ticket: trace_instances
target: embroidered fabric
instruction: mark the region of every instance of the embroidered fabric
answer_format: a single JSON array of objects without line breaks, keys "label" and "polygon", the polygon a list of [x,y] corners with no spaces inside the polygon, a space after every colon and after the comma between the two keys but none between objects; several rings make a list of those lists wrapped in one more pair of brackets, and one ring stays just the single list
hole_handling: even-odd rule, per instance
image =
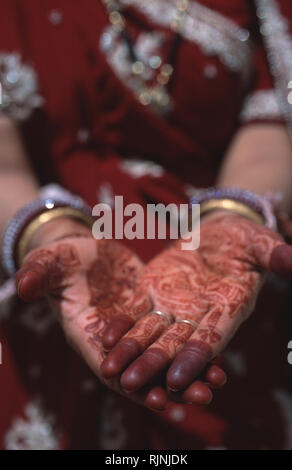
[{"label": "embroidered fabric", "polygon": [[277,95],[282,112],[287,122],[291,137],[292,139],[292,109],[288,101],[288,83],[292,76],[292,37],[289,31],[289,24],[282,14],[277,0],[255,0],[257,9],[257,13],[261,26],[261,31],[267,51],[267,56],[270,64],[271,70],[275,80]]},{"label": "embroidered fabric", "polygon": [[[248,30],[240,27],[231,20],[216,12],[194,1],[190,5],[181,28],[181,33],[183,37],[199,46],[205,55],[209,56],[216,55],[229,70],[240,73],[244,81],[248,78],[250,69],[251,45],[249,39],[250,35]],[[136,93],[140,92],[140,81],[138,77],[132,74],[132,63],[129,59],[127,45],[120,39],[120,35],[113,26],[109,25],[105,29],[100,39],[100,47],[112,68],[125,85]],[[145,2],[138,0],[120,0],[121,7],[133,6],[144,13],[154,23],[164,27],[169,27],[175,20],[177,13],[176,3],[172,0],[149,0]],[[148,63],[151,56],[159,55],[159,50],[165,39],[163,32],[144,32],[137,36],[135,48],[139,57],[144,63]],[[144,78],[148,80],[153,79],[151,70],[147,70],[148,76]]]},{"label": "embroidered fabric", "polygon": [[[249,31],[239,26],[231,20],[209,8],[193,1],[190,5],[182,30],[182,33],[185,38],[194,42],[201,46],[204,52],[208,55],[217,54],[222,62],[233,71],[243,71],[249,61],[250,50],[249,37]],[[145,14],[154,22],[163,26],[167,26],[171,24],[175,17],[176,13],[176,2],[173,0],[149,0],[146,2],[142,0],[120,0],[120,3],[125,6],[133,6],[139,9]]]},{"label": "embroidered fabric", "polygon": [[38,92],[38,80],[35,70],[30,66],[23,63],[19,54],[17,53],[0,53],[0,114],[3,113],[18,121],[23,121],[29,118],[35,109],[43,105],[44,101]]},{"label": "embroidered fabric", "polygon": [[163,167],[158,164],[154,162],[140,159],[124,159],[120,164],[121,169],[126,173],[130,174],[134,178],[140,178],[146,176],[159,177],[163,175],[164,171]]},{"label": "embroidered fabric", "polygon": [[45,414],[38,400],[35,400],[27,405],[24,411],[24,418],[17,418],[12,422],[12,426],[5,435],[5,450],[58,450],[59,446],[57,437],[54,431],[54,417]]},{"label": "embroidered fabric", "polygon": [[276,92],[273,88],[269,90],[260,90],[253,93],[248,96],[245,100],[241,113],[240,118],[241,122],[246,122],[259,119],[272,119],[281,118],[282,114],[279,104]]}]

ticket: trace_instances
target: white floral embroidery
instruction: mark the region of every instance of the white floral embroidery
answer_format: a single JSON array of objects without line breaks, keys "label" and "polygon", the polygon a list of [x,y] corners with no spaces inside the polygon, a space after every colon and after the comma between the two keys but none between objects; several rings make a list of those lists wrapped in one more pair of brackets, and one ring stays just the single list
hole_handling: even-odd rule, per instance
[{"label": "white floral embroidery", "polygon": [[268,90],[260,90],[249,95],[245,100],[241,113],[240,118],[242,122],[250,121],[256,119],[268,119],[281,118],[282,114],[276,93],[274,89]]},{"label": "white floral embroidery", "polygon": [[164,168],[155,162],[138,159],[124,159],[120,165],[122,170],[130,175],[134,178],[140,178],[146,176],[151,176],[156,178],[161,177],[164,173]]},{"label": "white floral embroidery", "polygon": [[58,440],[53,428],[55,419],[50,415],[45,414],[38,400],[35,400],[27,405],[25,409],[25,418],[18,418],[13,421],[11,428],[6,434],[4,439],[5,441],[5,450],[59,450]]},{"label": "white floral embroidery", "polygon": [[[246,67],[250,57],[249,33],[247,29],[242,28],[230,19],[196,1],[190,2],[188,13],[183,27],[182,34],[185,38],[199,45],[203,49],[204,53],[212,55],[214,54],[218,55],[223,63],[232,70],[237,71],[243,71]],[[133,6],[144,12],[154,23],[168,27],[176,17],[177,11],[176,0],[120,0],[120,3],[126,6]]]},{"label": "white floral embroidery", "polygon": [[274,77],[280,106],[283,114],[288,124],[292,139],[292,107],[288,102],[288,84],[292,76],[292,37],[289,31],[289,22],[282,14],[279,6],[276,0],[255,0],[257,8],[257,13],[261,26],[261,32],[268,52],[267,56],[270,63],[271,71]]},{"label": "white floral embroidery", "polygon": [[4,113],[12,117],[13,119],[21,121],[30,117],[34,109],[39,107],[43,104],[44,100],[38,93],[38,82],[36,74],[33,68],[30,66],[23,64],[18,53],[0,53],[0,78],[1,90],[0,113]]}]

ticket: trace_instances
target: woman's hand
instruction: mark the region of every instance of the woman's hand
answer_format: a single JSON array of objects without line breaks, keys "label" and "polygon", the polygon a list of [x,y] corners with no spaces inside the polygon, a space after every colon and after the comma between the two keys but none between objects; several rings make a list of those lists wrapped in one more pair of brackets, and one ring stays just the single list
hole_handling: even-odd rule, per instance
[{"label": "woman's hand", "polygon": [[[100,366],[106,355],[102,345],[101,339],[106,328],[115,318],[116,324],[122,323],[130,327],[132,322],[129,318],[142,316],[152,309],[152,302],[146,290],[139,288],[138,279],[143,267],[142,263],[135,254],[121,244],[110,240],[97,241],[93,239],[89,230],[82,226],[69,226],[66,230],[59,221],[50,223],[37,233],[32,243],[32,250],[26,258],[22,267],[16,275],[18,293],[23,300],[30,301],[47,295],[50,305],[57,314],[69,343],[78,351],[98,377],[108,386],[123,395],[118,376],[105,381],[100,372]],[[168,400],[166,391],[158,384],[145,387],[137,393],[131,394],[132,399],[153,409],[164,409]],[[161,325],[155,325],[154,329],[158,337],[162,331]],[[211,381],[214,374],[211,368]]]},{"label": "woman's hand", "polygon": [[[149,263],[141,278],[141,286],[149,292],[155,310],[159,310],[173,317],[174,323],[168,326],[163,317],[156,315],[148,315],[137,321],[129,331],[125,323],[130,320],[126,318],[124,326],[113,321],[103,337],[104,344],[108,349],[113,348],[102,365],[102,371],[105,377],[112,377],[122,372],[121,381],[122,387],[128,391],[137,391],[169,367],[167,374],[167,384],[170,391],[181,391],[185,400],[191,402],[196,394],[197,382],[193,382],[199,375],[209,361],[220,353],[233,336],[240,325],[247,319],[254,309],[259,291],[264,281],[265,273],[270,270],[291,278],[292,270],[292,247],[285,244],[280,236],[265,227],[254,223],[240,216],[222,212],[206,217],[201,223],[201,241],[199,249],[195,251],[182,251],[180,242],[176,243]],[[163,331],[158,338],[152,333],[157,329],[157,325],[161,325]],[[190,320],[196,327],[180,322],[178,320]]]},{"label": "woman's hand", "polygon": [[[23,265],[16,275],[18,293],[23,300],[30,301],[47,295],[51,307],[57,314],[68,341],[81,355],[98,377],[102,379],[100,372],[100,366],[105,356],[101,342],[101,338],[104,330],[111,320],[126,312],[132,315],[139,315],[150,309],[148,296],[135,291],[138,275],[142,267],[141,261],[129,250],[120,244],[109,240],[96,241],[82,228],[81,232],[43,245],[29,253],[25,260]],[[132,399],[147,406],[160,409],[165,407],[167,400],[166,394],[160,386],[154,386],[132,395]],[[118,378],[111,380],[102,380],[106,385],[118,392],[122,393]]]}]

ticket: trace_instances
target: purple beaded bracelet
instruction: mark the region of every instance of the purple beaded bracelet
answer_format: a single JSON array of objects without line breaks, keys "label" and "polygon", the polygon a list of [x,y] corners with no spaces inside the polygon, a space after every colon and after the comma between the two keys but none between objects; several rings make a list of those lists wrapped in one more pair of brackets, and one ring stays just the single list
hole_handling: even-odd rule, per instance
[{"label": "purple beaded bracelet", "polygon": [[40,198],[29,203],[22,207],[9,221],[4,232],[2,244],[2,264],[7,274],[14,276],[16,269],[15,254],[17,243],[23,231],[29,222],[43,212],[54,209],[58,207],[71,207],[86,213],[87,215],[91,215],[91,209],[81,198],[70,193],[57,185],[46,185],[41,191]]},{"label": "purple beaded bracelet", "polygon": [[273,208],[272,200],[274,195],[264,196],[259,195],[250,191],[239,188],[217,188],[211,187],[209,188],[196,189],[191,197],[190,204],[201,204],[208,201],[216,199],[229,199],[240,202],[244,204],[252,209],[263,217],[265,221],[265,226],[275,231],[277,230],[277,223]]}]

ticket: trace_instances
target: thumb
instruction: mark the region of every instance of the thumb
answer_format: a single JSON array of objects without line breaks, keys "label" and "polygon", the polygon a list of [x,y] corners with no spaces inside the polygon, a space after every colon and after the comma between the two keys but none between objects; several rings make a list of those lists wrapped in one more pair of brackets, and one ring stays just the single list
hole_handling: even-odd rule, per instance
[{"label": "thumb", "polygon": [[274,248],[271,255],[270,259],[270,263],[269,270],[274,273],[277,274],[284,279],[292,281],[292,246],[282,243]]},{"label": "thumb", "polygon": [[292,246],[285,243],[279,234],[271,231],[270,229],[264,228],[253,237],[253,254],[255,255],[256,263],[259,267],[267,271],[272,272],[287,280],[292,280]]},{"label": "thumb", "polygon": [[23,300],[29,302],[40,298],[50,293],[52,289],[57,287],[61,279],[62,271],[61,273],[61,268],[53,252],[49,250],[37,250],[31,254],[25,262],[23,266],[18,270],[15,276],[16,286],[19,297]]}]

